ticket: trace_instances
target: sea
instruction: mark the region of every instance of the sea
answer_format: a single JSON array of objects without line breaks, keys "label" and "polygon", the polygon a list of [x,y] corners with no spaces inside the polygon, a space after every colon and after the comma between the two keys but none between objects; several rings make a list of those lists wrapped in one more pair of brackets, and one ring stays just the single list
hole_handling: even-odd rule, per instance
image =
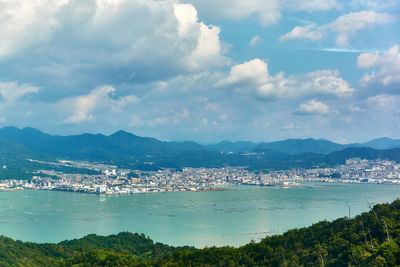
[{"label": "sea", "polygon": [[290,229],[309,226],[322,220],[331,221],[341,217],[352,217],[365,211],[373,204],[391,202],[400,197],[400,185],[370,184],[360,184],[309,183],[298,186],[286,187],[234,186],[224,187],[225,191],[187,192],[123,195],[100,195],[55,191],[0,191],[0,234],[18,240],[43,243],[48,242],[58,242],[82,237],[88,234],[110,235],[125,231],[136,233],[143,233],[155,241],[175,246],[188,245],[200,248],[215,246],[240,246],[252,241],[259,242],[264,236],[281,234]]}]

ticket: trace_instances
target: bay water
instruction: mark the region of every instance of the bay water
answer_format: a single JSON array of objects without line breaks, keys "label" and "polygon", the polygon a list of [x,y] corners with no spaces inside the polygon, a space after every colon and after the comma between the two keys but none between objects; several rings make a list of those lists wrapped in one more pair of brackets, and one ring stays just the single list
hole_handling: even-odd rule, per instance
[{"label": "bay water", "polygon": [[68,239],[79,238],[92,233],[103,235],[116,234],[122,231],[147,234],[155,241],[171,245],[190,245],[198,247],[227,245],[234,246],[244,245],[252,240],[257,241],[266,236],[284,232],[290,229],[307,226],[322,220],[330,221],[340,217],[353,216],[369,209],[368,204],[391,202],[400,197],[400,185],[358,184],[337,184],[312,183],[300,186],[285,188],[277,187],[235,186],[229,187],[230,191],[191,192],[124,195],[113,195],[109,196],[53,191],[16,191],[0,192],[0,234],[23,241],[44,242],[57,242]]}]

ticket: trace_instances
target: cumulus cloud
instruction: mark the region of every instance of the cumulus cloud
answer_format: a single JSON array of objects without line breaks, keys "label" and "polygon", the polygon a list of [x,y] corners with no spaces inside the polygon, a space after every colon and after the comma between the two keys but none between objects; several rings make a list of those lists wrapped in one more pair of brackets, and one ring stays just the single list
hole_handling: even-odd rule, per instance
[{"label": "cumulus cloud", "polygon": [[[175,15],[179,23],[178,32],[178,36],[183,40],[192,38],[197,41],[195,48],[187,56],[187,66],[193,69],[201,69],[210,64],[220,65],[221,62],[215,60],[222,59],[220,55],[221,51],[221,46],[219,38],[220,28],[215,26],[208,26],[203,23],[198,21],[197,11],[191,4],[177,4],[173,6]],[[198,32],[196,36],[192,34]]]},{"label": "cumulus cloud", "polygon": [[370,10],[365,10],[346,14],[339,17],[333,22],[317,26],[316,24],[311,24],[304,26],[296,26],[288,33],[280,37],[280,41],[285,41],[295,39],[307,39],[315,41],[323,38],[330,32],[335,33],[336,37],[335,41],[336,45],[341,47],[348,46],[350,37],[356,34],[358,31],[377,24],[383,24],[395,22],[395,17],[386,13],[380,13]]},{"label": "cumulus cloud", "polygon": [[308,115],[313,114],[324,115],[328,113],[329,111],[329,106],[323,103],[314,99],[300,105],[296,113],[300,115]]},{"label": "cumulus cloud", "polygon": [[93,112],[98,108],[105,110],[109,110],[114,111],[121,112],[123,107],[130,103],[135,103],[139,101],[137,97],[132,95],[130,96],[120,97],[117,99],[113,99],[109,96],[115,91],[115,88],[108,86],[100,86],[91,91],[89,94],[65,99],[56,104],[70,114],[62,123],[69,124],[75,124],[85,122],[94,122],[96,118]]},{"label": "cumulus cloud", "polygon": [[42,0],[25,1],[21,0],[10,1],[0,0],[0,64],[10,59],[24,59],[24,63],[14,68],[24,68],[35,71],[37,75],[46,75],[54,79],[73,80],[78,76],[82,79],[92,79],[102,83],[111,83],[148,80],[159,80],[181,74],[207,70],[214,66],[221,66],[227,62],[227,58],[222,55],[222,44],[219,38],[220,27],[208,25],[198,20],[197,11],[191,4],[182,4],[176,0],[159,1],[155,0],[110,1]]},{"label": "cumulus cloud", "polygon": [[286,77],[283,71],[274,76],[269,74],[267,63],[258,58],[244,63],[236,65],[232,67],[228,75],[217,82],[215,86],[225,87],[229,87],[238,89],[253,90],[256,96],[261,99],[267,100],[283,98],[293,98],[314,95],[334,95],[338,97],[346,97],[351,95],[354,91],[346,81],[339,77],[340,73],[336,70],[321,70],[299,75],[294,75]]},{"label": "cumulus cloud", "polygon": [[58,29],[60,25],[58,21],[54,16],[55,13],[65,1],[57,0],[8,1],[6,0],[0,0],[0,19],[1,23],[0,32],[0,59],[6,58],[17,53],[21,50],[27,47],[50,40],[53,33]]},{"label": "cumulus cloud", "polygon": [[198,9],[203,16],[211,17],[214,19],[227,19],[240,20],[248,18],[257,18],[260,24],[265,27],[278,22],[281,18],[281,9],[287,9],[299,11],[306,11],[310,12],[336,9],[340,7],[336,0],[255,0],[221,0],[217,1],[207,0],[185,0],[186,2],[191,3]]},{"label": "cumulus cloud", "polygon": [[381,53],[364,53],[359,55],[357,62],[358,68],[377,68],[377,71],[373,71],[369,73],[364,74],[360,81],[363,86],[366,86],[370,84],[379,83],[385,86],[392,84],[400,83],[400,56],[399,45],[395,45],[385,52]]},{"label": "cumulus cloud", "polygon": [[192,3],[195,7],[199,9],[202,14],[205,14],[214,18],[218,18],[240,20],[245,18],[254,17],[258,17],[259,23],[263,26],[267,26],[277,23],[281,17],[280,6],[280,2],[277,0],[249,0],[245,1],[241,0],[221,0],[217,1],[209,0],[188,0],[186,1]]},{"label": "cumulus cloud", "polygon": [[[335,8],[334,1],[316,0],[308,1],[292,0],[293,7],[286,5],[290,0],[281,1],[275,0],[223,0],[219,1],[203,0],[128,0],[51,0],[12,1],[0,0],[0,73],[10,81],[20,81],[13,83],[0,83],[0,119],[19,126],[31,126],[54,133],[64,134],[88,132],[99,132],[108,133],[122,128],[141,135],[173,140],[184,140],[218,141],[226,138],[260,140],[299,136],[323,136],[325,132],[336,138],[335,129],[341,126],[332,109],[348,112],[350,104],[355,102],[368,112],[368,106],[353,98],[341,99],[353,94],[354,89],[346,82],[336,70],[321,70],[295,75],[272,72],[267,63],[259,58],[235,65],[223,73],[219,67],[230,62],[224,55],[227,46],[220,40],[220,28],[205,22],[211,13],[220,19],[246,20],[244,27],[254,26],[254,21],[266,26],[279,22],[281,9],[302,10],[310,12]],[[308,28],[298,29],[296,34],[314,40],[323,40],[328,32],[338,33],[332,29],[319,31],[321,26],[317,24],[311,24]],[[260,39],[253,31],[253,35],[245,37],[245,45],[255,46]],[[365,121],[357,120],[364,112],[352,112],[353,124],[366,125]],[[331,114],[322,118],[318,116],[296,116],[300,114]],[[382,66],[377,64],[371,66],[377,74]],[[223,23],[230,30],[237,24]],[[369,98],[371,108],[378,99]],[[257,100],[283,100],[269,103]],[[113,86],[96,86],[108,83]],[[226,88],[217,91],[215,86]],[[234,39],[240,43],[244,40]]]},{"label": "cumulus cloud", "polygon": [[232,67],[228,76],[220,80],[217,84],[219,86],[234,86],[238,87],[243,86],[258,86],[266,83],[269,77],[268,67],[266,63],[260,59],[257,58],[250,61],[240,64],[236,65]]},{"label": "cumulus cloud", "polygon": [[0,84],[0,94],[3,99],[8,102],[12,102],[18,100],[25,95],[31,93],[35,93],[39,92],[40,88],[38,87],[27,84],[21,84],[21,85],[16,82],[5,82],[1,83]]},{"label": "cumulus cloud", "polygon": [[379,94],[379,95],[369,97],[366,102],[369,108],[377,110],[390,111],[398,111],[398,108],[397,108],[400,103],[400,97],[396,95]]}]

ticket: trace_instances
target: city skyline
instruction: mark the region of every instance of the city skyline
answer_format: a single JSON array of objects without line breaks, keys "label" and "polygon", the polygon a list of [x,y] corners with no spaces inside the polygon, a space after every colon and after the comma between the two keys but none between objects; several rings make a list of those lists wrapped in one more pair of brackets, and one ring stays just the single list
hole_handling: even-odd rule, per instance
[{"label": "city skyline", "polygon": [[400,31],[398,25],[400,4],[395,1],[304,1],[300,0],[270,1],[222,1],[217,2],[193,0],[139,1],[95,1],[91,2],[62,0],[54,1],[39,0],[35,1],[0,1],[0,16],[4,22],[0,34],[0,126],[33,127],[52,134],[111,133],[121,129],[143,136],[149,136],[164,140],[192,140],[204,143],[213,143],[224,140],[276,141],[291,138],[323,138],[342,143],[361,142],[380,137],[399,138],[400,118],[397,107],[400,103]]}]

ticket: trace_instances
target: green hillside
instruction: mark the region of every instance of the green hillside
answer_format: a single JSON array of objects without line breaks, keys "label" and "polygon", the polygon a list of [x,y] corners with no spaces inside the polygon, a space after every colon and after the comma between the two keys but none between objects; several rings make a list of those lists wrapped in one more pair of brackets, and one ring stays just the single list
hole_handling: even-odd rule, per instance
[{"label": "green hillside", "polygon": [[[365,159],[389,159],[400,163],[400,148],[385,149],[377,149],[369,147],[358,147],[363,144],[355,144],[357,147],[350,147],[325,140],[305,139],[293,139],[256,145],[249,142],[225,142],[212,146],[205,146],[192,142],[166,142],[147,137],[142,137],[123,131],[119,131],[109,136],[98,134],[87,134],[67,136],[50,135],[31,128],[20,129],[13,127],[5,127],[0,129],[0,164],[4,165],[8,161],[8,169],[0,169],[0,178],[17,177],[28,179],[37,168],[25,162],[26,158],[50,160],[61,159],[84,160],[109,163],[130,169],[149,170],[158,170],[162,168],[203,167],[215,167],[236,166],[247,167],[252,170],[327,167],[334,166],[345,163],[346,159],[357,157]],[[394,144],[395,140],[385,140],[385,144]],[[226,151],[237,151],[232,153]]]}]

